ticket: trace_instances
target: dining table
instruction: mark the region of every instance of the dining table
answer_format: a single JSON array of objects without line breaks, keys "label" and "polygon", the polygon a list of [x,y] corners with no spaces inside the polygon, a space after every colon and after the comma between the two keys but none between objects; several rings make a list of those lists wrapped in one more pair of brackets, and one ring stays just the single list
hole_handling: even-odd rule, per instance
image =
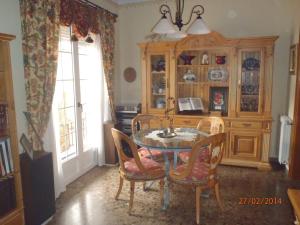
[{"label": "dining table", "polygon": [[165,179],[164,189],[163,204],[162,209],[165,210],[168,208],[170,199],[169,186],[169,182],[168,180],[170,168],[170,161],[169,157],[170,153],[173,153],[173,168],[176,169],[178,156],[178,153],[183,152],[190,151],[195,143],[209,136],[209,134],[194,128],[174,128],[173,135],[168,136],[163,138],[165,129],[151,128],[149,129],[143,129],[136,132],[132,135],[134,141],[137,145],[148,149],[151,156],[151,150],[158,150],[162,151],[164,159],[165,171],[166,176]]}]

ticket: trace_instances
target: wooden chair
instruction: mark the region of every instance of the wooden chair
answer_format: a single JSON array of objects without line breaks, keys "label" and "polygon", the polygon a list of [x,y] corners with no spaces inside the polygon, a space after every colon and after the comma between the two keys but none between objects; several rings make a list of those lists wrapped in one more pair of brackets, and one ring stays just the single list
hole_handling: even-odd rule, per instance
[{"label": "wooden chair", "polygon": [[[221,132],[223,133],[225,129],[225,127],[223,119],[219,117],[208,117],[200,120],[197,126],[197,129],[203,132],[207,125],[209,126],[209,130],[208,130],[210,134],[216,134]],[[190,152],[180,152],[179,154],[179,158],[185,163],[187,162],[190,156]]]},{"label": "wooden chair", "polygon": [[226,139],[226,133],[220,133],[208,137],[194,145],[191,152],[191,156],[189,159],[188,163],[179,166],[175,169],[171,169],[170,176],[170,180],[175,183],[194,186],[196,189],[196,221],[198,225],[200,222],[200,195],[203,189],[214,188],[216,197],[219,206],[223,211],[223,205],[220,198],[219,189],[219,185],[217,173],[217,167],[221,160],[224,150]]},{"label": "wooden chair", "polygon": [[[133,135],[140,130],[152,128],[156,126],[157,128],[161,128],[162,126],[162,121],[160,117],[152,115],[142,114],[138,114],[132,121],[132,133]],[[138,149],[138,153],[140,157],[145,157],[153,159],[157,161],[159,161],[163,160],[163,152],[159,150],[151,149],[152,150],[142,147]]]},{"label": "wooden chair", "polygon": [[125,134],[112,127],[112,134],[117,151],[119,159],[120,167],[119,166],[120,180],[119,187],[115,199],[117,200],[121,192],[123,184],[124,179],[130,181],[130,198],[129,209],[128,213],[130,214],[133,204],[135,182],[142,182],[149,181],[160,180],[160,196],[162,202],[163,196],[163,191],[165,172],[162,166],[158,163],[150,159],[144,157],[140,158],[137,151],[137,147],[133,141]]}]

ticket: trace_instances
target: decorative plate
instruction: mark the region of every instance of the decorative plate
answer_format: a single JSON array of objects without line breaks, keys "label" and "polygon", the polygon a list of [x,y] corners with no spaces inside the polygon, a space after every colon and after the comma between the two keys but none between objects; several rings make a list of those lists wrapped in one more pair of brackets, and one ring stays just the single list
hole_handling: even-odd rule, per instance
[{"label": "decorative plate", "polygon": [[211,81],[226,81],[228,78],[228,73],[227,69],[223,68],[218,68],[220,69],[209,69],[208,72],[208,79]]},{"label": "decorative plate", "polygon": [[127,67],[124,71],[123,75],[125,80],[130,83],[131,82],[133,82],[136,78],[136,73],[135,69],[131,67]]},{"label": "decorative plate", "polygon": [[260,67],[260,61],[258,59],[251,57],[246,59],[245,59],[243,63],[242,67],[247,70],[258,70]]}]

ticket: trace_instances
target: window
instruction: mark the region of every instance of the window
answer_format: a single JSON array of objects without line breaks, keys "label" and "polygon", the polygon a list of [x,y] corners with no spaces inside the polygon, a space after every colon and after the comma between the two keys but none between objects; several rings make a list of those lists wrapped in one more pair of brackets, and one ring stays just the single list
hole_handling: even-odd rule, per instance
[{"label": "window", "polygon": [[[80,40],[75,42],[71,41],[71,33],[69,27],[61,27],[59,42],[59,50],[57,74],[55,94],[54,97],[55,107],[57,118],[59,137],[60,152],[63,160],[68,160],[80,154],[80,151],[84,152],[90,150],[92,141],[90,137],[92,137],[92,122],[95,104],[93,96],[98,84],[98,90],[100,84],[98,80],[101,74],[99,71],[103,70],[100,66],[99,48],[96,43],[88,43],[83,40]],[[97,39],[97,36],[92,36],[93,41]]]}]

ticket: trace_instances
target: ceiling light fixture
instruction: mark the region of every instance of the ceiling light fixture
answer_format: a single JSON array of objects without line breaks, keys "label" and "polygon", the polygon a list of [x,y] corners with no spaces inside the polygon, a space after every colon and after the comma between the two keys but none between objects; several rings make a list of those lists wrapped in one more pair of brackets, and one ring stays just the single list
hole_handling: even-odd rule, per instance
[{"label": "ceiling light fixture", "polygon": [[[201,5],[195,5],[192,9],[188,20],[185,24],[182,17],[184,9],[184,0],[176,0],[176,5],[175,22],[173,20],[170,8],[168,5],[164,4],[160,5],[160,12],[162,15],[161,19],[156,23],[152,30],[152,32],[160,34],[166,34],[170,37],[179,38],[185,37],[187,34],[207,34],[211,32],[207,27],[201,16],[204,14],[204,7]],[[197,15],[196,19],[192,22],[186,32],[182,31],[182,27],[189,24],[192,20],[193,14]],[[178,30],[176,29],[174,25],[178,26]],[[169,18],[166,16],[169,15]]]}]

